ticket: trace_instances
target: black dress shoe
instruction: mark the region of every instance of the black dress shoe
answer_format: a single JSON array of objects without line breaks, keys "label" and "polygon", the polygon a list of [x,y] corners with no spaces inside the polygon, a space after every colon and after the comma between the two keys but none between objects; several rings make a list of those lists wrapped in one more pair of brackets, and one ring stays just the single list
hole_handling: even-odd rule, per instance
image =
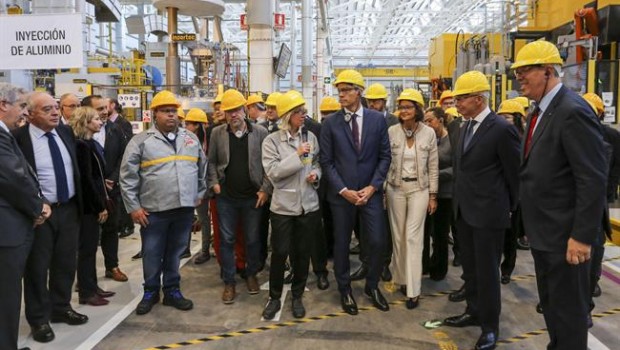
[{"label": "black dress shoe", "polygon": [[317,285],[318,289],[323,290],[327,290],[325,289],[329,288],[329,282],[326,274],[319,274],[321,275],[317,275]]},{"label": "black dress shoe", "polygon": [[461,262],[460,255],[456,254],[454,257],[452,265],[455,267],[461,266]]},{"label": "black dress shoe", "polygon": [[597,282],[592,293],[592,297],[600,297],[602,295],[602,291],[598,282]]},{"label": "black dress shoe", "polygon": [[80,325],[84,324],[88,322],[88,316],[78,313],[73,310],[68,310],[63,313],[57,314],[52,314],[50,321],[53,323],[65,323],[71,325]]},{"label": "black dress shoe", "polygon": [[357,305],[355,301],[351,292],[349,292],[349,293],[341,295],[341,305],[344,311],[349,314],[352,315],[356,315],[358,314],[358,310]]},{"label": "black dress shoe", "polygon": [[463,314],[446,318],[444,321],[444,325],[452,327],[460,327],[475,326],[480,325],[476,317],[467,313],[463,313]]},{"label": "black dress shoe", "polygon": [[305,307],[304,306],[302,302],[302,298],[300,297],[298,298],[293,298],[292,301],[292,313],[294,318],[301,318],[305,317],[306,313]]},{"label": "black dress shoe", "polygon": [[484,332],[486,333],[482,333],[475,345],[475,350],[491,350],[496,348],[497,338],[498,337],[496,332]]},{"label": "black dress shoe", "polygon": [[411,310],[417,308],[419,305],[419,297],[414,297],[416,298],[408,298],[406,302],[406,308]]},{"label": "black dress shoe", "polygon": [[500,280],[501,284],[509,284],[511,281],[511,279],[510,275],[502,275]]},{"label": "black dress shoe", "polygon": [[466,298],[466,294],[464,286],[464,284],[460,289],[456,291],[449,294],[449,301],[454,302],[460,302],[465,300]]},{"label": "black dress shoe", "polygon": [[280,309],[281,309],[281,301],[278,299],[269,299],[269,300],[263,311],[262,315],[265,320],[272,320]]},{"label": "black dress shoe", "polygon": [[32,350],[28,347],[23,347],[25,348],[20,348],[17,350]]},{"label": "black dress shoe", "polygon": [[392,280],[392,276],[391,272],[389,268],[389,265],[385,265],[382,272],[381,277],[382,280],[387,282]]},{"label": "black dress shoe", "polygon": [[355,281],[362,280],[366,278],[368,272],[368,268],[366,264],[362,263],[362,264],[359,269],[354,272],[350,275],[350,279],[353,281]]},{"label": "black dress shoe", "polygon": [[357,245],[351,248],[350,247],[349,253],[352,254],[356,255],[360,254],[361,249],[359,244],[357,244]]},{"label": "black dress shoe", "polygon": [[113,296],[117,293],[110,291],[105,291],[99,287],[97,287],[96,292],[97,295],[104,298],[108,298]]},{"label": "black dress shoe", "polygon": [[366,288],[364,292],[372,301],[373,305],[378,309],[382,311],[388,311],[389,309],[389,305],[388,303],[381,293],[378,288],[371,289],[367,288]]},{"label": "black dress shoe", "polygon": [[539,302],[536,307],[536,309],[537,313],[542,314],[543,314],[543,309],[541,304]]},{"label": "black dress shoe", "polygon": [[38,342],[45,343],[52,341],[55,337],[55,335],[51,327],[48,323],[45,324],[36,326],[32,326],[31,329],[32,335],[34,340]]}]

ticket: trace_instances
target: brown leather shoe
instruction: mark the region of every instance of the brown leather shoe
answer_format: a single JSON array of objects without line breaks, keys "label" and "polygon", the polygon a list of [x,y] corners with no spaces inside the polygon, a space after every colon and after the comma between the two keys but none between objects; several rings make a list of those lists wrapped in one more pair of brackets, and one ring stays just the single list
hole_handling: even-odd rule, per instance
[{"label": "brown leather shoe", "polygon": [[248,276],[246,281],[249,294],[254,295],[259,293],[259,286],[258,281],[255,275],[251,276]]},{"label": "brown leather shoe", "polygon": [[226,284],[222,295],[222,300],[224,304],[230,304],[234,303],[234,301],[236,294],[235,289],[235,285],[230,284]]},{"label": "brown leather shoe", "polygon": [[101,306],[108,305],[109,301],[106,299],[97,294],[95,294],[90,297],[86,298],[79,298],[79,304],[83,304],[81,305],[87,304],[93,306]]},{"label": "brown leather shoe", "polygon": [[106,270],[105,275],[106,278],[110,278],[116,281],[120,282],[124,282],[128,281],[128,279],[127,275],[122,272],[118,267],[116,267],[110,270]]}]

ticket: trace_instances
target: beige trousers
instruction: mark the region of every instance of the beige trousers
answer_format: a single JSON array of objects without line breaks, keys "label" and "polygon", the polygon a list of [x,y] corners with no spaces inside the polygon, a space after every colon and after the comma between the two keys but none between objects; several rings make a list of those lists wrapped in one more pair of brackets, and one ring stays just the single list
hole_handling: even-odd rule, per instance
[{"label": "beige trousers", "polygon": [[429,200],[429,194],[428,189],[420,190],[418,184],[414,182],[403,182],[399,188],[388,184],[386,194],[388,215],[391,227],[393,244],[393,256],[391,266],[394,283],[407,286],[407,298],[418,297],[421,293],[422,269],[422,259],[424,232],[424,227]]}]

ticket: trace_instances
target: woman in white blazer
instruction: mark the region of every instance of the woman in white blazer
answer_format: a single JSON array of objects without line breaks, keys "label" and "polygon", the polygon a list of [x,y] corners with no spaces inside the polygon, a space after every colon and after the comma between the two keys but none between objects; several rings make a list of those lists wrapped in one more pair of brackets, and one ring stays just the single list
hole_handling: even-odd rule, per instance
[{"label": "woman in white blazer", "polygon": [[397,99],[400,123],[388,129],[392,155],[392,162],[386,179],[386,197],[393,242],[393,257],[392,261],[393,281],[401,286],[401,292],[407,296],[406,306],[409,310],[417,307],[421,291],[424,226],[427,212],[431,214],[436,210],[438,185],[438,158],[436,137],[434,130],[423,124],[424,113],[423,109],[424,103],[421,92],[411,89],[405,89]]}]

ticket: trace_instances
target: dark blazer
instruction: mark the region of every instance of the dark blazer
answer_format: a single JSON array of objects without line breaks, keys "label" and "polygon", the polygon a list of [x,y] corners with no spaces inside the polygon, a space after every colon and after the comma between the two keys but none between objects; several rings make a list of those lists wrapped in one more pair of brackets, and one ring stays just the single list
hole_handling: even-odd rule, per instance
[{"label": "dark blazer", "polygon": [[393,125],[399,124],[400,122],[398,117],[388,112],[386,116],[385,117],[386,123],[388,127],[388,128]]},{"label": "dark blazer", "polygon": [[105,162],[102,156],[98,153],[93,139],[87,140],[78,139],[76,142],[76,152],[77,160],[81,173],[81,185],[84,201],[84,214],[89,214],[96,215],[106,209],[106,204],[107,194],[104,181],[104,175]]},{"label": "dark blazer", "polygon": [[314,134],[317,138],[317,140],[320,140],[321,126],[321,124],[310,117],[309,116],[305,116],[304,123],[304,128],[305,128]]},{"label": "dark blazer", "polygon": [[[522,164],[520,170],[520,192],[525,232],[532,248],[542,251],[555,252],[565,252],[569,236],[585,244],[592,244],[601,230],[601,216],[604,210],[606,186],[607,162],[601,127],[592,109],[580,96],[563,86],[559,91],[543,114],[532,138],[529,155],[525,156],[523,148],[521,152]],[[530,118],[525,129],[529,130]]]},{"label": "dark blazer", "polygon": [[40,194],[39,186],[35,175],[23,155],[20,149],[12,136],[0,127],[0,221],[3,227],[0,236],[0,247],[14,247],[23,244],[28,233],[32,234],[34,221],[42,212],[44,199]]},{"label": "dark blazer", "polygon": [[504,119],[491,112],[478,127],[471,140],[467,149],[463,150],[465,126],[460,129],[459,143],[454,160],[455,183],[453,203],[455,216],[460,213],[467,224],[476,228],[482,228],[501,229],[510,227],[510,212],[516,210],[518,198],[519,139],[516,129]]},{"label": "dark blazer", "polygon": [[[75,188],[76,198],[79,210],[79,215],[81,215],[83,206],[82,197],[80,173],[76,155],[76,142],[73,132],[69,126],[59,124],[56,128],[57,133],[65,145],[71,157],[73,169],[73,173]],[[32,142],[29,131],[30,124],[27,124],[13,131],[16,140],[27,161],[36,173],[36,166]]]},{"label": "dark blazer", "polygon": [[114,122],[121,130],[122,131],[124,136],[125,136],[125,142],[127,143],[129,139],[133,138],[133,129],[131,124],[126,118],[121,115],[118,115],[118,116]]},{"label": "dark blazer", "polygon": [[348,203],[343,197],[339,195],[339,191],[345,187],[351,190],[358,190],[370,185],[375,187],[379,196],[383,191],[383,186],[391,161],[391,152],[385,119],[381,113],[364,108],[363,113],[363,122],[361,140],[361,153],[357,152],[354,145],[350,124],[344,120],[344,110],[340,110],[324,120],[321,131],[320,144],[320,162],[323,173],[329,184],[327,198],[330,203],[337,204],[343,204]]},{"label": "dark blazer", "polygon": [[[106,179],[112,180],[116,183],[118,183],[120,170],[120,166],[124,151],[127,144],[127,140],[123,132],[117,124],[109,122],[105,125],[106,137],[104,148],[104,158],[106,163],[104,175]],[[115,188],[111,191],[118,191],[118,185],[115,185]]]},{"label": "dark blazer", "polygon": [[609,169],[607,187],[607,201],[611,203],[615,201],[617,198],[618,185],[620,180],[620,131],[607,125],[603,125],[603,136],[606,143],[608,143],[611,149],[611,157],[609,165]]},{"label": "dark blazer", "polygon": [[272,133],[278,131],[279,129],[277,125],[277,124],[271,129],[273,130],[269,130],[269,120],[265,121],[257,124],[263,127],[264,129],[268,131],[268,133]]}]

